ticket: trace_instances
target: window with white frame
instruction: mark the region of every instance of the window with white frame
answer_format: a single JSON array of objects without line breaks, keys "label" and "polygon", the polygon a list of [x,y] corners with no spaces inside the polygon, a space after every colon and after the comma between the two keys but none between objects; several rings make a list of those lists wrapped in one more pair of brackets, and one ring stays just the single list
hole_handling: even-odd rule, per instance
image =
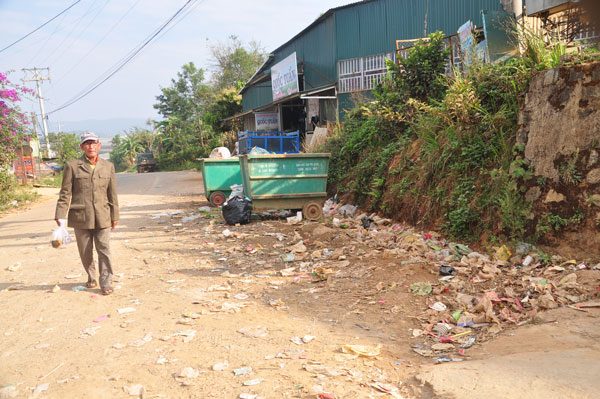
[{"label": "window with white frame", "polygon": [[339,88],[338,89],[341,93],[367,90],[371,90],[378,84],[382,82],[387,72],[385,62],[386,58],[395,61],[395,53],[388,53],[356,58],[341,60],[338,63]]}]

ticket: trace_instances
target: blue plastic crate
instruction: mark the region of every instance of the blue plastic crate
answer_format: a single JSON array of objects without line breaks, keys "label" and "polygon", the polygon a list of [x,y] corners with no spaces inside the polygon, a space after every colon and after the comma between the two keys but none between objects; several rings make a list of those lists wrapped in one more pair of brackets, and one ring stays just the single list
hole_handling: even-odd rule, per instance
[{"label": "blue plastic crate", "polygon": [[300,136],[299,131],[288,133],[284,133],[280,131],[263,132],[251,131],[243,131],[238,132],[239,150],[239,154],[248,154],[253,147],[259,147],[276,154],[290,154],[299,153],[300,147]]}]

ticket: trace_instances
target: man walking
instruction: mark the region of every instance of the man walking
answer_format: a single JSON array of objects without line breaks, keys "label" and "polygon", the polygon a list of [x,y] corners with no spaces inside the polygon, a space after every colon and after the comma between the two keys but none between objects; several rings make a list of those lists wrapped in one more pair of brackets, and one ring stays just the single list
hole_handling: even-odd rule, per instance
[{"label": "man walking", "polygon": [[60,219],[68,219],[68,227],[73,227],[81,260],[88,275],[87,288],[95,288],[98,284],[96,277],[96,269],[93,258],[93,250],[94,244],[98,255],[100,289],[105,296],[112,293],[112,280],[113,272],[109,247],[110,231],[116,227],[119,219],[119,210],[114,165],[98,156],[98,152],[101,146],[97,135],[88,131],[81,136],[80,147],[84,153],[81,158],[67,162],[64,167],[62,184],[54,218],[60,227]]}]

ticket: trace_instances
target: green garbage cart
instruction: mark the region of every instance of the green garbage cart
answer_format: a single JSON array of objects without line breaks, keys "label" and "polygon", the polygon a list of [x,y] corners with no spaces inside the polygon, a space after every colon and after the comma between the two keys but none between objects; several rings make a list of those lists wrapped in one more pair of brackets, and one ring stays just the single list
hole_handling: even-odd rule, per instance
[{"label": "green garbage cart", "polygon": [[239,160],[245,195],[253,201],[253,210],[284,209],[302,209],[304,216],[310,220],[317,220],[322,214],[322,207],[327,197],[326,188],[330,154],[320,153],[312,154],[279,154],[257,155],[240,155]]},{"label": "green garbage cart", "polygon": [[205,158],[199,159],[201,164],[201,170],[203,178],[204,192],[206,197],[213,206],[221,206],[226,200],[231,193],[230,186],[237,184],[242,184],[242,179],[240,171],[240,164],[238,158],[233,158],[221,159]]}]

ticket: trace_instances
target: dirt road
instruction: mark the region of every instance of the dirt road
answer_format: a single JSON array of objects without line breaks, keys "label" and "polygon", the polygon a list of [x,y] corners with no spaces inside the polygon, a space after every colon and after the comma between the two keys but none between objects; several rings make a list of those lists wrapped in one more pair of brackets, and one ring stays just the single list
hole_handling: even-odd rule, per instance
[{"label": "dirt road", "polygon": [[[244,227],[223,226],[218,209],[204,215],[197,208],[208,205],[202,193],[200,175],[193,172],[118,175],[122,220],[111,238],[116,277],[114,295],[104,297],[97,289],[78,291],[86,280],[74,243],[54,250],[49,244],[57,191],[51,192],[27,210],[0,218],[0,392],[22,398],[102,398],[123,397],[166,398],[312,398],[327,391],[339,398],[372,398],[376,397],[433,398],[437,393],[462,398],[595,398],[600,394],[597,320],[600,312],[593,308],[584,313],[563,307],[544,314],[546,323],[503,332],[493,342],[468,349],[464,362],[436,365],[411,351],[417,314],[427,309],[428,299],[413,296],[407,288],[412,282],[435,279],[425,265],[372,253],[349,235],[318,223],[288,224],[283,220],[256,221]],[[341,350],[346,345],[362,345],[378,356],[362,356]],[[325,253],[335,253],[335,263],[314,261]],[[281,257],[296,247],[294,262],[283,262]],[[326,269],[338,267],[336,274]]]}]

